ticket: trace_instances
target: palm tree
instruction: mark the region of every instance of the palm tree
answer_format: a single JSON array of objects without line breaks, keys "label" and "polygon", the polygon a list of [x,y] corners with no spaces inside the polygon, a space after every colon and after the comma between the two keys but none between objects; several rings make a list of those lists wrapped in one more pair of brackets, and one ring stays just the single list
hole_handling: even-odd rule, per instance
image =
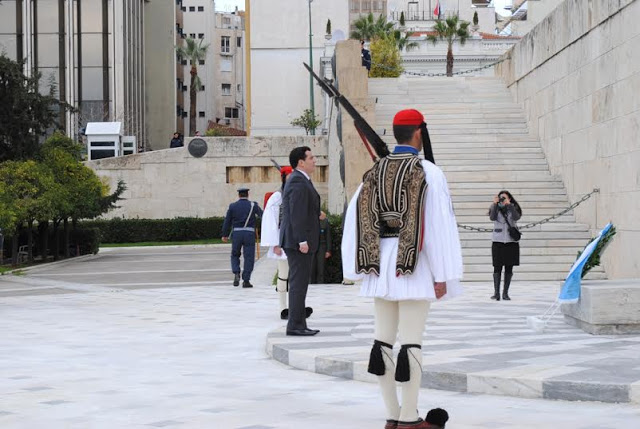
[{"label": "palm tree", "polygon": [[410,42],[408,37],[411,37],[413,33],[408,33],[404,34],[399,30],[394,30],[393,35],[397,45],[400,52],[405,48],[407,52],[418,47],[420,45],[416,42]]},{"label": "palm tree", "polygon": [[438,40],[446,40],[448,44],[446,70],[447,76],[452,76],[454,59],[452,49],[454,41],[459,40],[461,45],[464,45],[466,41],[470,36],[468,28],[470,23],[459,19],[458,15],[454,15],[442,20],[437,20],[433,29],[436,34],[429,35],[428,39],[435,45]]},{"label": "palm tree", "polygon": [[355,29],[351,34],[351,39],[366,40],[370,40],[377,36],[380,37],[392,34],[395,24],[391,22],[387,22],[386,16],[380,15],[376,20],[371,12],[366,16],[361,17],[354,22]]},{"label": "palm tree", "polygon": [[209,44],[203,45],[203,42],[202,38],[199,42],[192,38],[186,38],[186,46],[176,46],[176,50],[178,55],[183,58],[189,59],[191,67],[190,73],[191,77],[190,94],[189,130],[189,135],[194,136],[196,129],[197,92],[200,91],[202,86],[201,81],[198,76],[197,66],[200,60],[205,60]]}]

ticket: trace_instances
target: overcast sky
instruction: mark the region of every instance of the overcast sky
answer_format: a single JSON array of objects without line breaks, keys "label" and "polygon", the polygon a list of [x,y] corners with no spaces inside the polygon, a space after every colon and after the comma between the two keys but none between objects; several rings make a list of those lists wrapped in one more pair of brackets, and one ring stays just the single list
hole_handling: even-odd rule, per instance
[{"label": "overcast sky", "polygon": [[234,11],[236,6],[241,10],[245,10],[245,0],[215,0],[215,6],[216,10],[221,11]]}]

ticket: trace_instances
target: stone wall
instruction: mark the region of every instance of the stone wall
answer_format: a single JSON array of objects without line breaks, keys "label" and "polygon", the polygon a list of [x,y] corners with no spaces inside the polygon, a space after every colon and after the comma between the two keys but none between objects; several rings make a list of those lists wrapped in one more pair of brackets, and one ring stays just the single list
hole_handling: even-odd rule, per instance
[{"label": "stone wall", "polygon": [[328,168],[327,137],[302,137],[204,138],[209,149],[202,159],[191,156],[186,147],[176,148],[87,162],[88,166],[95,170],[99,176],[107,178],[113,189],[119,179],[124,180],[128,188],[124,195],[125,200],[118,203],[121,207],[109,213],[107,217],[143,218],[204,217],[224,215],[229,204],[237,199],[237,188],[245,186],[251,189],[250,198],[258,202],[262,208],[265,193],[280,189],[280,175],[269,159],[273,158],[281,165],[289,165],[288,156],[293,147],[308,145],[317,157],[317,167],[312,179],[322,198],[323,203],[327,201]]},{"label": "stone wall", "polygon": [[636,246],[640,236],[640,117],[640,0],[566,0],[507,53],[512,58],[497,68],[496,73],[503,78],[525,110],[531,131],[539,137],[553,173],[561,175],[571,200],[575,201],[594,188],[600,188],[601,193],[576,209],[577,221],[589,224],[594,231],[612,220],[619,232],[604,257],[606,271],[610,278],[640,277],[640,261]]}]

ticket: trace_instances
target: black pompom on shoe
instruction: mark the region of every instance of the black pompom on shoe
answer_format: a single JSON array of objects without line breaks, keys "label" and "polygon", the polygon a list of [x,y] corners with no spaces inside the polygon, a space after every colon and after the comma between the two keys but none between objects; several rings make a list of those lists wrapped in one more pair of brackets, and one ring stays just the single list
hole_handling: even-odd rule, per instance
[{"label": "black pompom on shoe", "polygon": [[306,307],[305,310],[306,314],[306,318],[309,318],[310,316],[313,312],[313,308],[311,307]]},{"label": "black pompom on shoe", "polygon": [[284,309],[281,311],[280,318],[283,320],[288,320],[289,311],[288,309]]}]

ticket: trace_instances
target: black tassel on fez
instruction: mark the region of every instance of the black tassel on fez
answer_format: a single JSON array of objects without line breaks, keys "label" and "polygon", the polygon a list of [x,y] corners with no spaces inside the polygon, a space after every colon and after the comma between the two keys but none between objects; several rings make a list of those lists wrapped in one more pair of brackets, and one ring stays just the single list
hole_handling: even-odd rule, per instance
[{"label": "black tassel on fez", "polygon": [[388,348],[391,350],[393,346],[382,341],[374,340],[374,344],[371,351],[369,363],[368,368],[368,372],[375,375],[381,376],[385,374],[385,365],[382,354],[383,353],[381,347],[383,346]]},{"label": "black tassel on fez", "polygon": [[398,357],[395,376],[396,381],[401,382],[406,382],[410,380],[410,366],[408,352],[408,348],[416,348],[421,349],[421,345],[413,344],[406,344],[402,345]]}]

